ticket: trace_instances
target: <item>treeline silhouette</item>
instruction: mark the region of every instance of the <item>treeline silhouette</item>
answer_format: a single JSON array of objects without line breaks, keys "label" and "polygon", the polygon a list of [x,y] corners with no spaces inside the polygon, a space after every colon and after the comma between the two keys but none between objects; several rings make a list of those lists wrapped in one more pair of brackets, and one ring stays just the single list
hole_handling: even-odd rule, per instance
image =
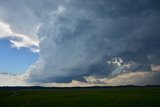
[{"label": "treeline silhouette", "polygon": [[36,86],[11,86],[13,87],[7,86],[2,86],[1,85],[0,90],[34,90],[49,89],[102,89],[117,88],[131,88],[140,87],[138,88],[145,87],[160,87],[160,85],[150,85],[140,86],[130,85],[127,85],[123,86],[97,86],[83,87],[50,87]]}]

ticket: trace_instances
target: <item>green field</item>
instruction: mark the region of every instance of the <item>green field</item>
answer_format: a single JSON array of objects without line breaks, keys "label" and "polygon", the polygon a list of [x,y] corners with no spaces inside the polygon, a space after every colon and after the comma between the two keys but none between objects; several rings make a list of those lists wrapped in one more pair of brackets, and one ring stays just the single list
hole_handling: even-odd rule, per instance
[{"label": "green field", "polygon": [[44,89],[32,90],[28,89],[16,90],[0,90],[0,107],[160,107],[160,87],[133,87],[129,88],[125,87],[126,88],[114,88],[86,89]]}]

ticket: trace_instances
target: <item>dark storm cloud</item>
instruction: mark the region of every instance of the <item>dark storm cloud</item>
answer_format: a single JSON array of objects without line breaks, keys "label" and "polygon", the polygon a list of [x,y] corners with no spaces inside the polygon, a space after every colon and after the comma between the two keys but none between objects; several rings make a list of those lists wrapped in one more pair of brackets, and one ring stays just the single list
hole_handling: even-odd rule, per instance
[{"label": "dark storm cloud", "polygon": [[[84,78],[86,76],[109,77],[114,73],[119,74],[123,71],[142,71],[151,72],[151,65],[159,65],[160,63],[159,59],[160,55],[160,30],[159,32],[160,24],[160,1],[142,0],[100,0],[96,1],[90,0],[77,0],[73,1],[71,0],[64,3],[60,3],[51,13],[45,16],[45,19],[39,30],[38,35],[40,42],[40,53],[41,57],[37,63],[36,63],[28,70],[29,74],[29,81],[44,82],[70,82],[73,80],[85,81]],[[122,64],[115,65],[115,63],[109,65],[108,61],[112,60],[114,58],[121,58],[123,62],[117,62]],[[42,11],[46,9],[48,5],[51,1],[44,3],[41,9]],[[33,9],[38,16],[43,15],[39,11],[38,9]],[[53,7],[50,4],[49,7]]]}]

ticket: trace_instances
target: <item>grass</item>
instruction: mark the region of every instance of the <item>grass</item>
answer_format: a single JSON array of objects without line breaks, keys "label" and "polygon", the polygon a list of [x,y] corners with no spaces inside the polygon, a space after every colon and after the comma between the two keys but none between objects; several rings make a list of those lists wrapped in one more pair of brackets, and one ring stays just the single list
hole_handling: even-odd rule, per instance
[{"label": "grass", "polygon": [[160,87],[133,87],[131,88],[113,88],[87,89],[47,89],[31,90],[27,89],[19,90],[0,90],[0,107],[160,107]]}]

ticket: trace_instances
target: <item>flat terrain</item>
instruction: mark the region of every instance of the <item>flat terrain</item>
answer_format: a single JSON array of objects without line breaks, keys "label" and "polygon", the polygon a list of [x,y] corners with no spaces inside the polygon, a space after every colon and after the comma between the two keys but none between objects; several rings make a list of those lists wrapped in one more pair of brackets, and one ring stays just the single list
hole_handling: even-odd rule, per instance
[{"label": "flat terrain", "polygon": [[7,89],[9,90],[4,89],[0,89],[0,107],[160,107],[160,87],[121,87],[119,88],[76,88],[71,89],[73,88],[68,89],[64,88],[60,89],[30,89],[26,88],[20,89]]}]

